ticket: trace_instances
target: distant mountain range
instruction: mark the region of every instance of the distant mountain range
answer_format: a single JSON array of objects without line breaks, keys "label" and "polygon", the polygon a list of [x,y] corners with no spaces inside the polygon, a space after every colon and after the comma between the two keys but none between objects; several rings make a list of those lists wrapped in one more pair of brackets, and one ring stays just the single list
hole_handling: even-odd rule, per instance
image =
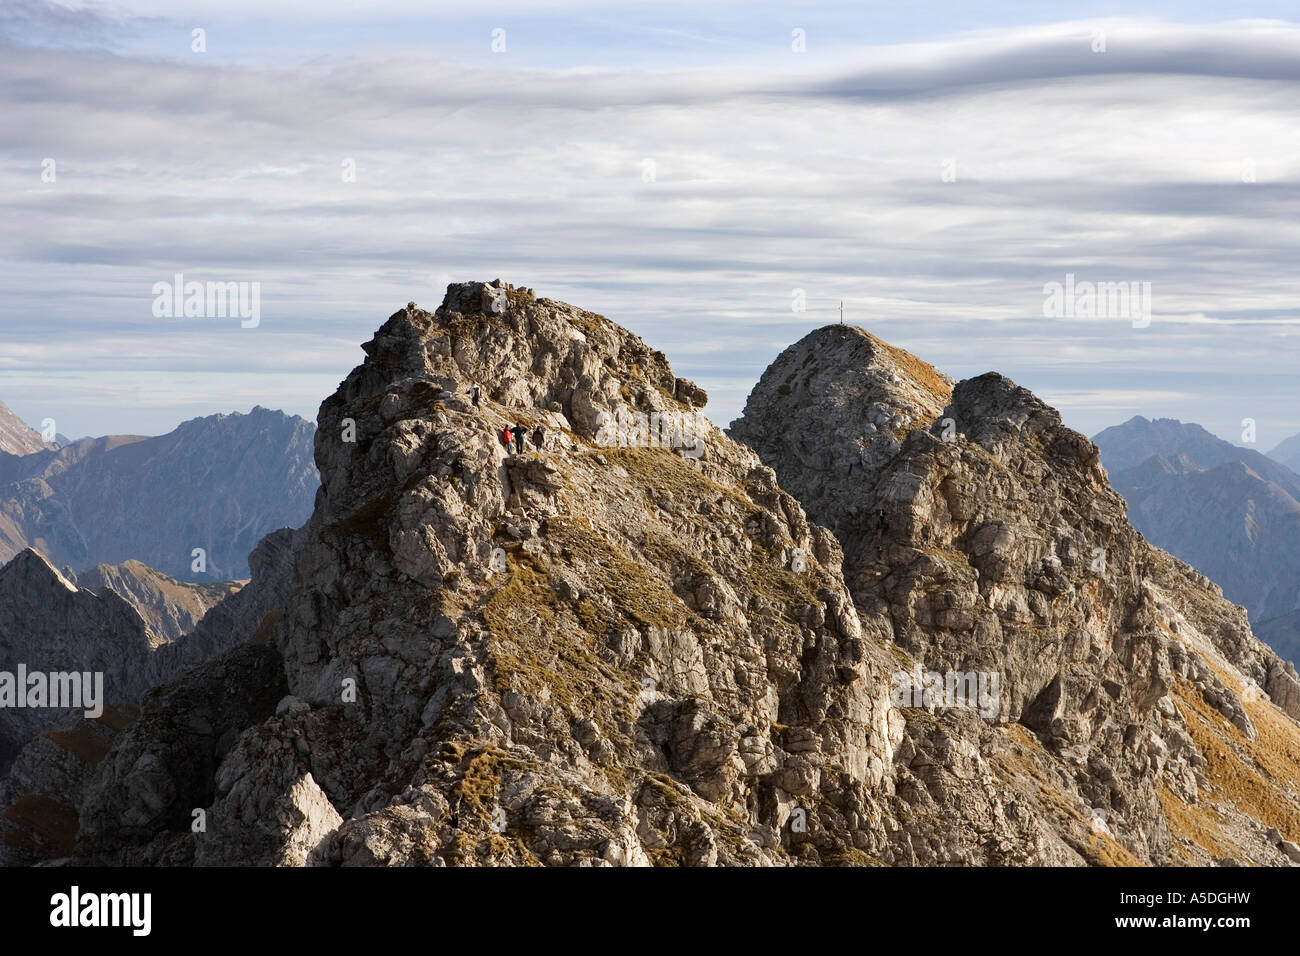
[{"label": "distant mountain range", "polygon": [[217,581],[249,577],[247,557],[263,536],[279,528],[300,526],[311,513],[319,480],[313,459],[314,423],[259,406],[247,414],[220,414],[187,421],[165,436],[151,437],[120,435],[82,439],[61,448],[41,442],[39,435],[0,405],[0,564],[31,546],[57,567],[80,569],[135,560],[183,581]]},{"label": "distant mountain range", "polygon": [[230,581],[197,584],[181,582],[134,560],[117,565],[100,564],[88,571],[77,574],[66,568],[62,575],[66,582],[80,589],[88,589],[99,595],[112,591],[132,604],[145,622],[153,644],[178,641],[193,630],[212,607],[240,589],[242,582]]},{"label": "distant mountain range", "polygon": [[1294,471],[1300,472],[1300,433],[1286,439],[1273,448],[1268,454],[1270,458],[1281,463]]},{"label": "distant mountain range", "polygon": [[1130,522],[1154,544],[1188,562],[1221,586],[1227,598],[1246,607],[1261,637],[1294,661],[1300,651],[1300,629],[1264,624],[1285,615],[1300,624],[1300,615],[1291,615],[1300,605],[1300,476],[1283,461],[1300,462],[1300,435],[1286,440],[1270,456],[1220,439],[1198,425],[1170,419],[1151,420],[1138,416],[1094,436],[1113,486],[1127,499]]}]

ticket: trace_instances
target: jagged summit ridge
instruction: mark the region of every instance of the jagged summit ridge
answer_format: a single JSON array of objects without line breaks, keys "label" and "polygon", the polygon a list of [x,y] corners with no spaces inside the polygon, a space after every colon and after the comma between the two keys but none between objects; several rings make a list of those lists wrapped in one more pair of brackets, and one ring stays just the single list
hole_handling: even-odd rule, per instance
[{"label": "jagged summit ridge", "polygon": [[[705,398],[637,337],[600,317],[498,282],[455,284],[438,310],[400,309],[366,346],[367,358],[320,407],[315,450],[323,484],[299,549],[272,656],[219,658],[178,688],[159,690],[79,810],[92,824],[78,857],[123,862],[397,865],[841,864],[1049,864],[1247,861],[1285,864],[1300,823],[1290,785],[1291,680],[1210,585],[1133,533],[1091,445],[1028,393],[998,375],[954,385],[924,364],[859,330],[819,330],[778,357],[732,430],[750,449],[700,419],[690,449],[608,426],[620,409],[650,417],[695,414]],[[899,675],[987,677],[981,708],[898,692]],[[223,699],[239,701],[202,747],[177,745]],[[508,451],[501,432],[506,425],[545,426],[545,450]],[[1239,776],[1206,757],[1232,746],[1267,811],[1241,797]],[[196,799],[205,807],[208,833],[197,839],[185,823]],[[139,777],[150,765],[167,767],[166,791]],[[816,518],[835,523],[842,545]]]},{"label": "jagged summit ridge", "polygon": [[703,408],[708,394],[688,380],[674,375],[663,353],[649,348],[640,338],[594,313],[497,281],[493,283],[462,283],[450,285],[442,305],[432,314],[413,304],[393,315],[365,346],[371,371],[358,377],[357,383],[371,384],[369,376],[379,371],[391,378],[418,374],[438,383],[455,379],[479,384],[488,397],[502,406],[548,410],[557,403],[571,424],[589,437],[596,433],[595,409],[611,409],[621,403],[654,410],[677,407]]},{"label": "jagged summit ridge", "polygon": [[[456,285],[434,313],[411,306],[392,315],[365,347],[367,358],[321,406],[315,446],[323,486],[296,560],[293,591],[274,632],[290,697],[245,728],[214,770],[198,761],[186,772],[147,714],[114,766],[128,780],[143,754],[161,752],[173,773],[210,782],[176,791],[209,794],[207,838],[197,840],[166,822],[181,818],[168,807],[127,811],[114,804],[82,807],[97,826],[82,851],[93,858],[208,862],[678,864],[790,862],[793,853],[836,861],[887,848],[886,834],[871,835],[872,791],[887,779],[898,728],[886,703],[887,663],[863,633],[838,570],[840,551],[828,532],[811,524],[754,453],[697,417],[690,453],[640,431],[611,436],[608,421],[621,409],[649,416],[694,415],[707,398],[635,335],[591,313],[498,283]],[[508,454],[500,437],[505,424],[545,425],[546,451]],[[827,820],[817,839],[795,848],[788,823],[797,808],[799,822]],[[476,383],[483,391],[476,407],[467,392]],[[156,822],[114,826],[122,818]]]}]

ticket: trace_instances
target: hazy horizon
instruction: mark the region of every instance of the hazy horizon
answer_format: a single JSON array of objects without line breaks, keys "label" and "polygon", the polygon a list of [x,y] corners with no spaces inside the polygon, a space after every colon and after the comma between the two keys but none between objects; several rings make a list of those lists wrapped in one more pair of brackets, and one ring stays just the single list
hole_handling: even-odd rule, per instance
[{"label": "hazy horizon", "polygon": [[[73,442],[87,438],[100,438],[110,435],[140,435],[150,437],[166,434],[188,421],[223,414],[248,415],[258,406],[288,415],[297,415],[316,426],[316,413],[305,414],[263,403],[256,404],[241,408],[222,408],[183,417],[169,426],[165,425],[154,431],[114,431],[71,435],[61,430],[62,434]],[[1265,446],[1258,442],[1252,444],[1237,441],[1206,428],[1210,434],[1237,447],[1257,451],[1267,455],[1290,436],[1285,436]],[[1141,417],[1150,420],[1173,418],[1181,424],[1205,427],[1202,423],[1179,419],[1173,416],[1144,415],[1140,412],[1125,419],[1112,422],[1090,433],[1084,432],[1091,440],[1107,428],[1123,425],[1135,417]],[[40,422],[22,416],[11,402],[0,396],[0,403],[4,403],[30,427],[37,431],[41,431]],[[706,406],[705,415],[716,425],[726,429],[739,414],[723,422],[712,416]]]}]

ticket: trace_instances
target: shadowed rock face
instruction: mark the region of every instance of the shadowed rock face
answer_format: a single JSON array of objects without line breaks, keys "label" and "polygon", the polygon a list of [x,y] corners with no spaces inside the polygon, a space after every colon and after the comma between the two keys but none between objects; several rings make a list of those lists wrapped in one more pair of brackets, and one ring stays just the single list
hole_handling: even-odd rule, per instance
[{"label": "shadowed rock face", "polygon": [[[0,669],[13,674],[21,664],[28,673],[95,672],[102,674],[102,704],[131,698],[149,687],[149,661],[155,642],[142,617],[125,599],[112,590],[101,595],[74,587],[40,555],[29,550],[21,553],[0,570]],[[40,732],[82,718],[85,708],[15,707],[12,701],[0,709],[0,771],[6,770],[22,745]]]},{"label": "shadowed rock face", "polygon": [[[1201,707],[1218,715],[1207,723],[1230,739],[1253,744],[1261,733],[1250,713],[1261,707],[1268,725],[1293,739],[1299,728],[1277,710],[1297,716],[1295,672],[1252,636],[1245,615],[1200,574],[1143,541],[1126,521],[1124,502],[1110,487],[1093,443],[1062,425],[1057,412],[995,372],[959,383],[940,412],[941,388],[924,389],[935,401],[917,401],[917,368],[838,326],[814,332],[779,357],[764,375],[730,433],[751,443],[815,520],[828,524],[844,546],[846,580],[867,629],[877,621],[894,642],[937,671],[993,671],[1002,675],[1003,718],[1027,728],[1048,755],[1061,791],[1104,815],[1107,833],[1138,859],[1154,862],[1199,859],[1221,845],[1164,806],[1195,805],[1219,789],[1206,772]],[[963,819],[978,815],[979,795],[959,781],[944,796]],[[1248,845],[1254,820],[1244,801],[1231,807],[1233,841]],[[903,433],[854,432],[893,409]],[[1287,784],[1274,788],[1275,812],[1290,818],[1297,804]],[[1021,732],[1007,726],[993,752]],[[817,467],[809,466],[809,447],[821,450]]]},{"label": "shadowed rock face", "polygon": [[[119,566],[102,565],[80,575],[59,573],[40,553],[26,550],[0,569],[0,669],[12,672],[22,663],[28,672],[102,672],[105,705],[119,706],[136,702],[146,690],[178,675],[185,667],[202,662],[249,638],[272,608],[284,606],[296,532],[285,529],[267,537],[249,558],[264,580],[284,579],[281,587],[262,585],[241,597],[235,584],[205,586],[180,583],[135,561]],[[68,725],[83,715],[79,708],[21,708],[0,706],[0,769],[5,768],[21,746],[42,730]]]},{"label": "shadowed rock face", "polygon": [[[1091,445],[1027,392],[996,374],[958,384],[857,329],[822,329],[787,351],[757,386],[733,439],[694,415],[708,398],[638,338],[601,317],[498,282],[454,284],[435,313],[411,306],[394,314],[365,346],[367,358],[321,406],[315,445],[323,486],[295,557],[291,591],[270,633],[282,664],[265,654],[222,657],[145,701],[145,717],[113,746],[80,803],[79,861],[223,864],[466,865],[787,864],[791,863],[1014,864],[1288,862],[1281,839],[1300,836],[1300,806],[1287,791],[1300,777],[1295,682],[1210,584],[1133,533]],[[894,696],[898,675],[927,670],[979,672],[999,680],[988,711]],[[499,435],[507,425],[545,426],[547,449],[508,456]],[[182,823],[203,802],[208,832],[196,838]],[[241,702],[229,720],[208,713],[225,696]],[[279,676],[287,693],[266,713]]]},{"label": "shadowed rock face", "polygon": [[[164,763],[100,766],[115,742],[139,715],[138,699],[150,688],[175,679],[184,671],[260,637],[265,652],[210,671],[235,678],[225,684],[208,681],[218,696],[210,705],[226,728],[236,723],[241,731],[253,718],[239,722],[250,706],[258,720],[270,711],[256,711],[260,693],[242,686],[246,680],[283,689],[283,669],[278,653],[266,646],[275,617],[285,606],[299,533],[285,529],[267,536],[249,557],[254,579],[245,587],[182,584],[133,561],[121,566],[101,566],[77,578],[97,590],[78,589],[34,551],[23,552],[0,572],[0,643],[6,668],[21,660],[34,669],[66,671],[73,668],[105,671],[103,716],[85,720],[79,710],[0,710],[0,740],[4,740],[7,775],[0,778],[1,863],[69,856],[80,829],[79,810],[97,773],[106,794],[97,791],[91,805],[111,804],[117,810],[101,811],[99,819],[134,819],[158,800],[158,792],[187,793],[186,786],[202,786],[203,775],[178,771],[175,777],[193,782],[177,787],[162,769],[183,757],[205,767],[218,743],[229,747],[234,735],[204,735],[214,718],[183,710],[188,690],[162,696],[168,714],[184,713],[186,717],[151,722],[136,736],[184,723],[189,738],[172,731]],[[145,703],[147,712],[164,707],[151,697]],[[253,703],[240,710],[235,703],[250,696]],[[174,627],[189,630],[168,641]],[[197,709],[203,697],[198,693],[190,702]],[[130,814],[113,816],[126,805]],[[255,676],[270,667],[269,677]],[[206,608],[197,625],[192,619]]]},{"label": "shadowed rock face", "polygon": [[[136,560],[179,580],[212,582],[248,577],[247,556],[263,536],[280,527],[301,525],[310,513],[318,479],[310,458],[312,425],[302,419],[260,407],[247,414],[218,415],[188,421],[167,435],[149,438],[122,436],[80,440],[56,451],[43,451],[18,458],[0,456],[0,562],[28,547],[41,551],[57,566],[78,568]],[[194,548],[205,549],[205,571],[194,570]]]}]

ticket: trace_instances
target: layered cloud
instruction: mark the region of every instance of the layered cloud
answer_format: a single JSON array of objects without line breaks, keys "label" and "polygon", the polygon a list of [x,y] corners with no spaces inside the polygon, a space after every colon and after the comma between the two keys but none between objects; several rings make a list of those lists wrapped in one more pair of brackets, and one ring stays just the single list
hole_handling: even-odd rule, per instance
[{"label": "layered cloud", "polygon": [[[748,388],[781,347],[840,314],[961,377],[994,368],[1058,401],[1070,423],[1089,432],[1134,413],[1197,420],[1227,435],[1252,416],[1266,445],[1300,429],[1292,382],[1300,281],[1293,266],[1300,241],[1300,130],[1294,122],[1300,30],[1278,21],[1195,25],[1103,21],[966,33],[940,42],[836,46],[824,55],[744,46],[717,70],[589,69],[582,60],[540,69],[512,52],[437,56],[334,54],[290,61],[139,49],[132,36],[189,35],[158,9],[135,5],[131,19],[25,4],[0,29],[1,181],[0,396],[28,419],[55,416],[64,432],[159,431],[211,399],[213,411],[257,402],[308,415],[361,355],[356,345],[407,299],[433,306],[451,279],[500,277],[602,312],[639,332],[713,393],[710,415],[722,424],[738,413]],[[262,323],[154,317],[152,287],[180,272],[188,279],[260,283]],[[1044,316],[1045,284],[1076,282],[1150,282],[1152,317],[1148,325],[1124,315]]]}]

